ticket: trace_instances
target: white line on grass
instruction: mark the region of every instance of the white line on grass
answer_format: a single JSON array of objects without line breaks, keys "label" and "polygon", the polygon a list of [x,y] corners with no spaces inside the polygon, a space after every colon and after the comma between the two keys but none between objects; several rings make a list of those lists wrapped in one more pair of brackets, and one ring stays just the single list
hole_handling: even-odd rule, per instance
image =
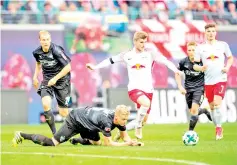
[{"label": "white line on grass", "polygon": [[32,152],[1,152],[1,154],[12,154],[17,155],[15,154],[22,155],[40,155],[55,156],[59,156],[76,157],[80,157],[97,158],[115,159],[122,159],[127,160],[125,159],[132,160],[130,159],[137,160],[155,161],[164,162],[170,162],[182,164],[195,165],[210,165],[210,164],[199,162],[190,161],[186,160],[182,160],[172,159],[164,158],[140,157],[121,156],[114,156],[102,155],[84,154],[72,154],[68,153],[64,154],[58,153],[50,153]]}]

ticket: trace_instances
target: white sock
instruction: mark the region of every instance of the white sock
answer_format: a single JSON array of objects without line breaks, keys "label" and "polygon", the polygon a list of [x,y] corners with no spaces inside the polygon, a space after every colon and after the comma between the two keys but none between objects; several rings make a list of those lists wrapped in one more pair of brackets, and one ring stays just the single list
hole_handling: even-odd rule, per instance
[{"label": "white sock", "polygon": [[131,121],[126,125],[126,129],[127,131],[134,130],[136,126],[136,119],[135,119]]},{"label": "white sock", "polygon": [[147,110],[150,108],[142,106],[141,106],[138,111],[137,117],[136,120],[136,126],[137,128],[141,128],[142,127],[142,123],[147,113]]},{"label": "white sock", "polygon": [[222,123],[222,117],[221,112],[219,107],[215,107],[214,110],[214,116],[216,123],[216,127],[221,127],[222,125],[221,121]]},{"label": "white sock", "polygon": [[212,120],[215,126],[217,125],[215,117],[215,110],[216,109],[210,111],[210,112]]}]

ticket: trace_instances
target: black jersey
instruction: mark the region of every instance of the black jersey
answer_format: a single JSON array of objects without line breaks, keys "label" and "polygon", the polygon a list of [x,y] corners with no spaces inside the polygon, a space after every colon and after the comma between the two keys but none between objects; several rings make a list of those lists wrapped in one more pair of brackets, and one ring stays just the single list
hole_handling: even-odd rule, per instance
[{"label": "black jersey", "polygon": [[[48,53],[43,51],[41,46],[37,48],[37,49],[33,51],[33,56],[35,57],[36,61],[40,63],[42,66],[43,76],[44,80],[42,80],[46,82],[48,81],[55,76],[69,63],[70,63],[70,59],[65,53],[63,48],[53,43],[51,43]],[[70,78],[70,73],[67,74],[58,81]]]},{"label": "black jersey", "polygon": [[111,131],[115,128],[117,127],[120,131],[124,131],[126,130],[126,126],[122,126],[114,124],[113,119],[114,121],[114,116],[115,112],[114,110],[110,110],[102,108],[90,107],[83,107],[85,108],[81,108],[74,110],[73,111],[73,112],[69,114],[70,117],[73,125],[77,126],[75,127],[80,127],[81,125],[85,128],[93,132],[102,132],[104,136],[109,137],[111,136]]},{"label": "black jersey", "polygon": [[196,64],[202,66],[202,62],[198,63],[194,63],[190,61],[189,57],[187,57],[183,59],[179,62],[178,70],[183,71],[185,75],[185,89],[188,91],[186,92],[200,90],[204,90],[204,74],[205,73],[196,71],[193,69],[193,65]]}]

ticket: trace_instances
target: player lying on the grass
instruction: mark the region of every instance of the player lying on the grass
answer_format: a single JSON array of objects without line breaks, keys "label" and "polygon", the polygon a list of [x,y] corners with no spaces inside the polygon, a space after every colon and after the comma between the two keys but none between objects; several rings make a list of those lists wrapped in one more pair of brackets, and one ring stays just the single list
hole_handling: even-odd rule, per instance
[{"label": "player lying on the grass", "polygon": [[[102,145],[99,134],[101,131],[104,137],[104,141],[103,145],[108,146],[143,146],[144,144],[131,139],[126,131],[126,124],[128,117],[130,113],[128,107],[124,105],[118,105],[115,110],[109,110],[101,109],[90,107],[86,107],[72,110],[66,118],[63,124],[60,129],[56,132],[52,138],[49,138],[45,136],[37,134],[29,134],[17,131],[12,141],[14,146],[20,143],[24,140],[30,140],[37,144],[44,146],[56,146],[67,141],[76,134],[80,134],[84,144]],[[114,142],[111,137],[111,132],[116,126],[121,132],[122,137],[124,141],[123,143]]]},{"label": "player lying on the grass", "polygon": [[142,123],[147,117],[150,111],[154,87],[153,89],[152,67],[155,62],[163,63],[170,69],[174,72],[180,73],[179,72],[175,65],[171,62],[165,57],[156,52],[149,51],[145,49],[145,44],[148,38],[148,34],[143,31],[139,31],[134,34],[133,38],[134,48],[128,51],[121,53],[117,56],[113,56],[104,60],[100,63],[96,65],[91,64],[87,64],[87,68],[92,70],[99,69],[106,67],[112,64],[120,62],[124,62],[127,68],[129,80],[128,87],[128,93],[129,97],[137,106],[138,110],[136,120],[134,123],[136,125],[130,127],[135,127],[135,136],[140,139],[142,138]]},{"label": "player lying on the grass", "polygon": [[[185,76],[185,89],[182,85],[182,81],[181,83],[182,78],[180,74],[176,74],[175,77],[179,89],[181,93],[185,95],[187,104],[191,115],[189,126],[189,130],[194,130],[195,127],[198,120],[198,116],[202,114],[206,114],[209,120],[211,120],[211,117],[209,111],[205,108],[199,108],[203,101],[204,97],[204,73],[202,72],[196,71],[193,69],[194,61],[194,57],[195,49],[197,45],[195,42],[189,42],[187,45],[187,51],[188,57],[187,57],[183,59],[179,62],[178,69],[183,72],[184,72]],[[202,66],[201,62],[195,64]]]},{"label": "player lying on the grass", "polygon": [[[222,101],[224,97],[226,89],[227,83],[227,74],[230,68],[233,63],[233,57],[229,46],[226,42],[222,41],[216,40],[216,24],[207,24],[205,27],[205,33],[206,41],[197,47],[195,53],[195,61],[200,62],[201,60],[204,66],[194,65],[194,69],[198,71],[204,71],[205,75],[205,93],[208,100],[211,111],[212,119],[216,127],[216,140],[219,140],[223,138],[222,120],[221,109],[220,111]],[[227,59],[227,63],[225,65],[225,55]]]}]

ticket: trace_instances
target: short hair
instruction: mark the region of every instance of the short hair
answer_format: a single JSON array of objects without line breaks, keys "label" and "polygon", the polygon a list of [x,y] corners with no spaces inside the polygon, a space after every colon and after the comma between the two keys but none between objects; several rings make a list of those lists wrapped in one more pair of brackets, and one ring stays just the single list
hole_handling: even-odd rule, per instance
[{"label": "short hair", "polygon": [[142,31],[137,31],[139,32],[135,32],[133,39],[133,40],[137,41],[136,40],[140,39],[144,39],[148,38],[148,34],[146,32]]},{"label": "short hair", "polygon": [[128,116],[130,113],[129,108],[125,105],[120,105],[116,106],[115,112],[116,116]]},{"label": "short hair", "polygon": [[216,24],[214,23],[207,23],[209,24],[205,25],[205,30],[207,30],[209,28],[216,28]]},{"label": "short hair", "polygon": [[46,30],[42,30],[40,31],[39,32],[39,38],[40,40],[40,36],[43,34],[48,34],[50,36],[52,35]]},{"label": "short hair", "polygon": [[189,42],[187,43],[187,47],[190,46],[197,46],[197,43],[194,41]]}]

